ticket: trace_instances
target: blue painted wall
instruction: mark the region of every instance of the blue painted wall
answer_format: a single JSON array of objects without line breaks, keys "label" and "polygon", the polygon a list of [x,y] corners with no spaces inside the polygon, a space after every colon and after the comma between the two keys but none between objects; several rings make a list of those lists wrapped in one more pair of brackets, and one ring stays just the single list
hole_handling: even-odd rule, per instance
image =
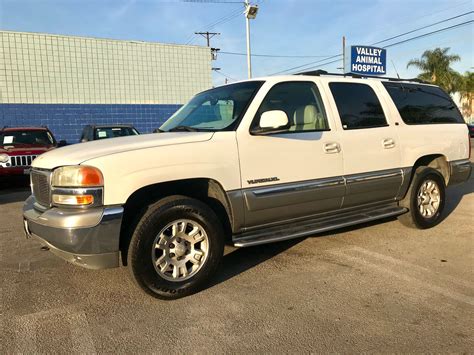
[{"label": "blue painted wall", "polygon": [[138,129],[140,133],[149,133],[156,129],[177,110],[182,105],[140,104],[0,104],[0,127],[7,126],[11,127],[20,126],[48,126],[55,136],[58,141],[64,139],[71,143],[78,143],[84,126],[88,124],[132,124]]}]

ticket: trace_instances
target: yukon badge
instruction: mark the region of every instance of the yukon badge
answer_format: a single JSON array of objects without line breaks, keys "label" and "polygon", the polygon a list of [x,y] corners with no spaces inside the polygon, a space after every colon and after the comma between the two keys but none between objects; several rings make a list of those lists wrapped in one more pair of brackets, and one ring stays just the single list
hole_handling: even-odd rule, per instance
[{"label": "yukon badge", "polygon": [[265,178],[257,179],[247,180],[248,184],[254,184],[270,182],[276,181],[280,181],[281,180],[277,177],[268,177],[270,178]]}]

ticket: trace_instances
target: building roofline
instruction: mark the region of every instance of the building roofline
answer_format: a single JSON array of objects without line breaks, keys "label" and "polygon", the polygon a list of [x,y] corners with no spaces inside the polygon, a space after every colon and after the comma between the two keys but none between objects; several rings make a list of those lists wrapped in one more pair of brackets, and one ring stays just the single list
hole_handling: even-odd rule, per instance
[{"label": "building roofline", "polygon": [[209,47],[197,45],[191,45],[172,43],[168,43],[148,41],[124,39],[119,39],[99,37],[74,35],[59,34],[40,32],[17,31],[5,29],[1,29],[0,33],[6,33],[19,34],[32,35],[49,36],[63,38],[68,38],[83,39],[88,40],[121,42],[139,44],[143,44],[160,45],[178,47],[189,47],[207,49],[211,50]]}]

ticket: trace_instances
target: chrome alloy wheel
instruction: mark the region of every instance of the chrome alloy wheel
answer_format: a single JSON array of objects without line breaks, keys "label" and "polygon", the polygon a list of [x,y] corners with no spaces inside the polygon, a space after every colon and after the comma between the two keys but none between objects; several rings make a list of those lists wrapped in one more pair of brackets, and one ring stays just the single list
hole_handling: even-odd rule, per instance
[{"label": "chrome alloy wheel", "polygon": [[152,249],[152,259],[156,272],[163,278],[169,281],[181,282],[188,279],[196,274],[202,267],[206,261],[208,255],[209,245],[209,239],[203,227],[195,221],[183,219],[174,221],[170,223],[159,232],[154,241]]},{"label": "chrome alloy wheel", "polygon": [[420,187],[417,196],[417,204],[420,214],[425,218],[429,218],[435,215],[439,208],[441,199],[440,194],[440,190],[436,182],[432,180],[426,180]]}]

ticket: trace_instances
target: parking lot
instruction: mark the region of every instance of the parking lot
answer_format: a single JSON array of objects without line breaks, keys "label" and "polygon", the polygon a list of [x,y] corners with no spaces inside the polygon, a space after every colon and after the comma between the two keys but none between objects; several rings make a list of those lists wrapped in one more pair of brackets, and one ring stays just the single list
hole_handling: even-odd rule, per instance
[{"label": "parking lot", "polygon": [[468,183],[448,189],[448,200],[444,221],[436,228],[422,231],[409,229],[392,219],[287,242],[245,249],[229,250],[220,271],[211,287],[193,296],[170,302],[153,299],[134,287],[125,268],[96,271],[85,270],[71,265],[42,250],[37,242],[25,239],[22,232],[21,205],[29,193],[25,182],[0,190],[0,203],[1,353],[73,352],[80,353],[109,352],[235,353],[256,352],[471,352],[474,347],[474,277],[473,268],[474,176]]}]

